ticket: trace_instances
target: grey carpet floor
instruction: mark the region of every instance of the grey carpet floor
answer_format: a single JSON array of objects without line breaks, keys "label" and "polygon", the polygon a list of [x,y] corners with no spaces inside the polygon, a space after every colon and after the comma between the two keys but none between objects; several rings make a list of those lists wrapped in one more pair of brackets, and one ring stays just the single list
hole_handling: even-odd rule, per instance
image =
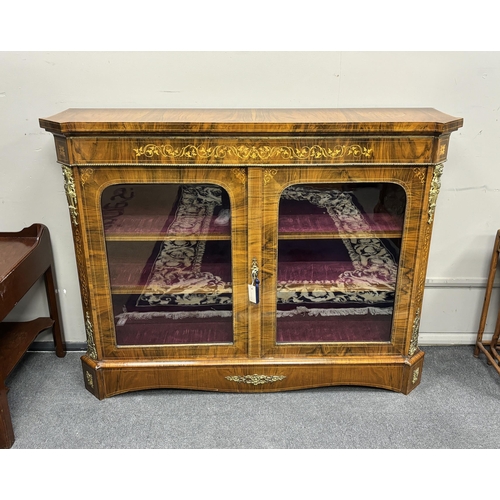
[{"label": "grey carpet floor", "polygon": [[80,363],[81,352],[69,352],[65,358],[57,358],[53,352],[28,352],[7,380],[9,402],[16,441],[12,449],[496,449],[500,447],[500,378],[492,367],[488,366],[483,355],[478,359],[473,357],[473,346],[433,346],[422,348],[426,352],[421,385],[407,396],[389,391],[359,387],[334,387],[290,392],[259,394],[236,394],[173,390],[153,390],[125,394],[99,401],[84,389]]}]

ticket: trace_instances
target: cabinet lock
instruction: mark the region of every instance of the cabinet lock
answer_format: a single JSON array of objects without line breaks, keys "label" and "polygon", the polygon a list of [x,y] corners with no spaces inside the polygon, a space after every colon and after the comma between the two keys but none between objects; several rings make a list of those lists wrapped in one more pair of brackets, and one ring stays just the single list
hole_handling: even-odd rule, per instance
[{"label": "cabinet lock", "polygon": [[251,269],[251,284],[248,285],[248,289],[249,297],[250,302],[257,304],[259,303],[259,288],[260,282],[258,276],[259,269],[256,258],[253,258]]}]

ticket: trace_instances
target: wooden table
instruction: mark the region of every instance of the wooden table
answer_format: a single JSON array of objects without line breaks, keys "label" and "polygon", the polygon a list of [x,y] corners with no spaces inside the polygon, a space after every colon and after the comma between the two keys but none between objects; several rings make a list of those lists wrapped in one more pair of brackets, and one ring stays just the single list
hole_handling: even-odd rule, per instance
[{"label": "wooden table", "polygon": [[[5,385],[5,380],[23,356],[38,334],[52,327],[56,354],[60,358],[66,354],[66,350],[60,317],[51,243],[48,228],[41,224],[34,224],[18,232],[0,232],[0,425],[0,448],[10,448],[15,441],[7,397],[8,389]],[[42,317],[26,322],[2,322],[6,317],[29,290],[43,275],[45,281],[49,310],[49,317]]]}]

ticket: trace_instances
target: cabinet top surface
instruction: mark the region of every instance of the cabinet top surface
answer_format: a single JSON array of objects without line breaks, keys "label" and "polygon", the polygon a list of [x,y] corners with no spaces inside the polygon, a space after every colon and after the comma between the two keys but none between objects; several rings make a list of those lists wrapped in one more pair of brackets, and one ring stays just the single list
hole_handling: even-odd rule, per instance
[{"label": "cabinet top surface", "polygon": [[73,108],[40,120],[40,126],[50,132],[63,135],[96,134],[191,134],[195,133],[214,134],[265,134],[274,135],[300,133],[305,134],[438,134],[453,132],[462,126],[463,119],[446,114],[432,108],[344,108],[316,109],[312,108],[292,109],[277,108],[273,109],[195,109],[113,108]]}]

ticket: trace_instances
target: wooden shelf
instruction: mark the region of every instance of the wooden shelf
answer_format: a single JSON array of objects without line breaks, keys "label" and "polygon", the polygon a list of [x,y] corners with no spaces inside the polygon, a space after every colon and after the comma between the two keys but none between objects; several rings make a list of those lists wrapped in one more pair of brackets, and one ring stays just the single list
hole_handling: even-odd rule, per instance
[{"label": "wooden shelf", "polygon": [[33,341],[41,332],[50,328],[54,325],[54,320],[48,317],[43,317],[27,322],[6,322],[0,323],[0,375],[5,379],[23,356]]},{"label": "wooden shelf", "polygon": [[142,233],[143,234],[120,233],[115,234],[106,234],[105,241],[118,242],[164,241],[171,240],[171,241],[178,240],[201,241],[229,241],[231,238],[229,234],[208,234],[204,235],[182,234]]},{"label": "wooden shelf", "polygon": [[279,239],[343,239],[366,238],[402,238],[403,222],[402,218],[393,216],[385,213],[365,214],[364,223],[365,229],[352,231],[339,231],[328,214],[314,214],[303,213],[295,215],[280,215],[278,229],[278,235]]},{"label": "wooden shelf", "polygon": [[195,288],[191,288],[179,286],[167,287],[160,289],[154,288],[150,288],[142,286],[112,285],[111,290],[112,295],[137,295],[146,294],[169,295],[174,295],[178,296],[194,294],[209,295],[225,295],[232,294],[232,288],[229,282],[226,287],[220,287],[215,291],[212,289],[204,287]]},{"label": "wooden shelf", "polygon": [[306,232],[280,232],[278,236],[278,240],[283,240],[328,239],[358,239],[365,238],[394,239],[402,239],[402,230],[395,230],[393,231],[380,231],[360,232],[352,233],[338,232],[334,233],[316,232],[304,233]]}]

